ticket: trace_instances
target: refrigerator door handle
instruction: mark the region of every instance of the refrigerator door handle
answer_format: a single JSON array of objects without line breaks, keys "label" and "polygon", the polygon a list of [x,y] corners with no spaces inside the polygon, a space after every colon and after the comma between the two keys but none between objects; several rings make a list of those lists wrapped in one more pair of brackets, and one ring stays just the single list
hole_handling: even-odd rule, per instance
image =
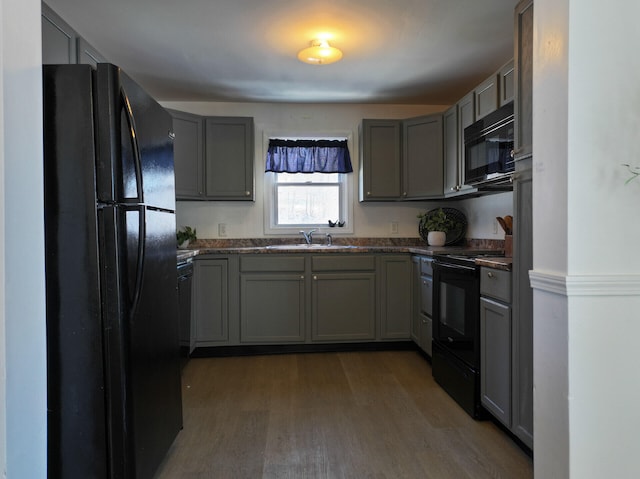
[{"label": "refrigerator door handle", "polygon": [[140,204],[126,209],[126,225],[127,237],[126,241],[127,255],[128,288],[130,304],[130,318],[138,307],[143,278],[144,267],[146,228],[146,208]]},{"label": "refrigerator door handle", "polygon": [[137,130],[131,105],[125,92],[122,88],[120,92],[122,106],[121,115],[121,130],[123,181],[122,186],[126,200],[134,199],[138,203],[144,203],[143,191],[141,157],[136,134]]}]

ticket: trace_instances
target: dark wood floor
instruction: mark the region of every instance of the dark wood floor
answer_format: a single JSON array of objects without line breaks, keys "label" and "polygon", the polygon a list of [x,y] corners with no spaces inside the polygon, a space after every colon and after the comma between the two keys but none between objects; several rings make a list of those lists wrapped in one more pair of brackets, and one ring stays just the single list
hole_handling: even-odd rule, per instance
[{"label": "dark wood floor", "polygon": [[319,353],[196,359],[190,360],[183,373],[184,426],[157,475],[157,479],[192,478],[238,479],[281,478],[431,478],[436,479],[533,478],[532,461],[508,436],[490,421],[473,421],[433,380],[429,363],[415,351]]}]

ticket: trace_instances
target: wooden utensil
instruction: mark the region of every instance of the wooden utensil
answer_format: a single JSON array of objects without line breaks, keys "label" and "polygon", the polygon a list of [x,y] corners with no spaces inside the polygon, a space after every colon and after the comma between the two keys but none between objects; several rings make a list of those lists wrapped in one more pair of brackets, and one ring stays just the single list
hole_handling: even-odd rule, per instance
[{"label": "wooden utensil", "polygon": [[513,230],[513,217],[510,215],[508,215],[504,217],[504,221],[507,227],[507,231],[506,234],[511,235]]},{"label": "wooden utensil", "polygon": [[504,230],[505,234],[509,234],[507,225],[505,221],[502,217],[496,217],[496,219],[502,228]]}]

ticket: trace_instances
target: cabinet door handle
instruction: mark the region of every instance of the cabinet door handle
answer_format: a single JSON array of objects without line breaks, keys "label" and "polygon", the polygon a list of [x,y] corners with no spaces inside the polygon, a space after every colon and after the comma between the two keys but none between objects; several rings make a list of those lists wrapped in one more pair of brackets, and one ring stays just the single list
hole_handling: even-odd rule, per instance
[{"label": "cabinet door handle", "polygon": [[249,191],[245,191],[245,196],[250,196],[251,194],[251,192]]},{"label": "cabinet door handle", "polygon": [[367,191],[366,195],[369,196],[371,196],[371,192],[369,191]]},{"label": "cabinet door handle", "polygon": [[318,278],[317,275],[314,275],[313,278],[314,281],[317,281]]},{"label": "cabinet door handle", "polygon": [[305,277],[303,276],[305,275],[301,275],[300,278],[302,280],[304,280]]},{"label": "cabinet door handle", "polygon": [[493,278],[494,276],[494,274],[492,272],[488,272],[487,275],[489,278]]}]

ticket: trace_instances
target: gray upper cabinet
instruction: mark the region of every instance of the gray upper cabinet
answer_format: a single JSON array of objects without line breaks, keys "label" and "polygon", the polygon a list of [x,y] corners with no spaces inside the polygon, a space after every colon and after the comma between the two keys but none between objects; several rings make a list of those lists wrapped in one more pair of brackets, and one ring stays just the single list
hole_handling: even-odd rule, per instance
[{"label": "gray upper cabinet", "polygon": [[443,119],[444,133],[444,160],[445,172],[444,195],[448,197],[464,195],[477,192],[477,189],[465,184],[464,165],[465,160],[464,137],[464,129],[472,124],[475,120],[475,111],[474,92],[470,92],[455,105],[445,112]]},{"label": "gray upper cabinet", "polygon": [[70,64],[77,63],[77,56],[76,52],[78,35],[75,31],[43,2],[42,7],[42,64]]},{"label": "gray upper cabinet", "polygon": [[174,143],[174,154],[176,198],[180,200],[189,199],[203,199],[204,193],[204,120],[201,116],[175,111],[170,111],[173,118],[173,127],[175,136]]},{"label": "gray upper cabinet", "polygon": [[77,40],[77,63],[83,64],[87,64],[91,65],[95,68],[98,63],[105,63],[107,62],[106,58],[102,55],[92,46],[85,40],[80,37]]},{"label": "gray upper cabinet", "polygon": [[515,80],[514,123],[515,127],[514,144],[515,160],[531,156],[532,152],[532,102],[533,56],[533,0],[523,0],[515,7],[514,38],[515,53],[514,57],[515,67]]},{"label": "gray upper cabinet", "polygon": [[403,141],[402,160],[403,180],[402,199],[425,199],[442,197],[443,189],[443,137],[442,114],[436,114],[404,120],[402,124]]},{"label": "gray upper cabinet", "polygon": [[42,19],[42,64],[89,64],[95,67],[98,63],[107,61],[103,56],[60,17],[43,2],[41,15]]},{"label": "gray upper cabinet", "polygon": [[440,114],[417,117],[405,120],[371,119],[363,119],[360,131],[360,201],[384,201],[441,198],[443,188],[443,145],[442,118]]},{"label": "gray upper cabinet", "polygon": [[399,120],[367,119],[362,121],[360,132],[360,150],[361,156],[359,165],[361,182],[360,189],[360,201],[375,201],[394,200],[399,198],[401,194],[401,124]]},{"label": "gray upper cabinet", "polygon": [[512,60],[501,68],[498,74],[500,82],[499,94],[499,106],[503,106],[508,103],[514,100],[515,88],[515,76],[514,61]]},{"label": "gray upper cabinet", "polygon": [[171,110],[175,135],[174,148],[174,155],[176,186],[176,199],[181,200],[231,200],[254,201],[254,125],[252,117],[207,117]]},{"label": "gray upper cabinet", "polygon": [[205,195],[207,199],[226,200],[254,200],[254,128],[253,118],[247,117],[206,117],[205,122]]},{"label": "gray upper cabinet", "polygon": [[487,79],[475,88],[474,92],[475,102],[476,119],[479,119],[496,110],[499,105],[499,78],[498,74],[494,74]]}]

